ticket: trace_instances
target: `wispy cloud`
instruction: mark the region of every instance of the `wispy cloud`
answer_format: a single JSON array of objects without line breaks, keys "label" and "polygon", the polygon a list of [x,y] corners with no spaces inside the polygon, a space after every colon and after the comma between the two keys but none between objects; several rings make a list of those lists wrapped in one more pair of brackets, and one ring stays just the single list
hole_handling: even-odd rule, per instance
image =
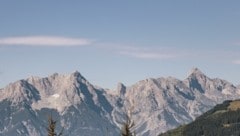
[{"label": "wispy cloud", "polygon": [[161,60],[174,58],[178,55],[172,51],[172,52],[166,49],[152,48],[145,48],[147,47],[143,48],[130,46],[123,46],[123,47],[119,49],[118,53],[122,54],[123,55],[132,57],[142,59],[157,59]]},{"label": "wispy cloud", "polygon": [[232,61],[233,64],[237,64],[240,65],[240,60],[236,60]]},{"label": "wispy cloud", "polygon": [[240,44],[240,42],[235,42],[231,43],[232,45],[239,46]]},{"label": "wispy cloud", "polygon": [[0,45],[17,45],[34,46],[79,46],[88,45],[92,43],[93,42],[87,39],[77,38],[62,37],[54,36],[25,36],[23,37],[10,37],[0,38]]},{"label": "wispy cloud", "polygon": [[146,59],[167,59],[174,58],[175,56],[171,54],[164,53],[160,53],[159,51],[159,53],[150,51],[146,52],[138,51],[139,52],[135,51],[122,51],[118,53],[120,53],[120,54],[129,56],[137,58]]}]

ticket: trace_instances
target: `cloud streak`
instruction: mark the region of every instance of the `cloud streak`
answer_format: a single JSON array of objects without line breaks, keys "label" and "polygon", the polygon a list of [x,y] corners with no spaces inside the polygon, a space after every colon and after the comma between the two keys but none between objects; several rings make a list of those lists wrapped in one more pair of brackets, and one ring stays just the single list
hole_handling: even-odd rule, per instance
[{"label": "cloud streak", "polygon": [[136,58],[141,59],[154,59],[163,60],[175,58],[177,55],[177,54],[170,51],[168,51],[165,49],[155,49],[145,48],[129,47],[124,47],[117,53],[121,53],[119,54],[123,55]]},{"label": "cloud streak", "polygon": [[141,52],[137,51],[139,52],[135,51],[136,52],[130,51],[123,51],[119,52],[120,54],[133,57],[143,59],[167,59],[174,58],[175,56],[171,54],[164,53],[150,52],[152,51],[145,52],[139,51]]},{"label": "cloud streak", "polygon": [[163,45],[153,46],[147,46],[132,44],[126,44],[106,43],[102,43],[97,45],[99,46],[100,48],[116,54],[119,55],[130,58],[133,58],[145,60],[168,60],[189,61],[194,62],[199,61],[214,62],[223,63],[240,64],[240,59],[237,61],[232,61],[236,59],[240,57],[239,52],[238,51],[229,49],[230,50],[222,49],[213,49],[215,50],[210,49],[194,48],[172,47],[174,46],[168,47]]},{"label": "cloud streak", "polygon": [[80,38],[76,38],[62,37],[54,36],[27,36],[23,37],[12,37],[0,38],[0,45],[6,45],[4,46],[14,45],[31,46],[66,46],[79,46],[88,45],[92,43],[93,42],[87,39]]},{"label": "cloud streak", "polygon": [[234,64],[240,65],[240,60],[236,60],[232,61],[233,65]]}]

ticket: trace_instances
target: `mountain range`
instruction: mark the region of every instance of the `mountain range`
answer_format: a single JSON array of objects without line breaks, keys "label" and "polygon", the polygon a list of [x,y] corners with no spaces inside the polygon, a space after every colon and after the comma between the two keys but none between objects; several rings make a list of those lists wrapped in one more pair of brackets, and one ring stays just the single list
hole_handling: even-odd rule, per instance
[{"label": "mountain range", "polygon": [[27,79],[17,81],[8,85],[4,88],[0,89],[0,135],[24,135],[39,136],[46,135],[47,120],[49,115],[52,115],[54,119],[58,121],[57,130],[64,128],[64,135],[85,136],[95,135],[98,136],[112,136],[119,135],[121,126],[124,121],[125,113],[130,113],[135,125],[134,130],[138,136],[154,136],[183,124],[186,124],[194,120],[203,113],[220,103],[226,100],[240,99],[240,88],[225,80],[217,78],[209,78],[197,68],[193,68],[185,80],[180,80],[173,77],[159,78],[151,78],[140,81],[130,86],[126,86],[119,82],[116,90],[105,89],[95,86],[90,83],[77,71],[71,74],[62,75],[56,73],[48,77],[43,78],[37,77],[31,77]]}]

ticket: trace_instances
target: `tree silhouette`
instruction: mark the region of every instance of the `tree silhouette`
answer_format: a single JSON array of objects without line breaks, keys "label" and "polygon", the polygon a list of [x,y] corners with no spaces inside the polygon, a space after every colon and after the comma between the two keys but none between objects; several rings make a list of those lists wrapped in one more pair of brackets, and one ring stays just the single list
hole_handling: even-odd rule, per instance
[{"label": "tree silhouette", "polygon": [[132,133],[133,130],[132,130],[134,126],[134,121],[132,121],[130,117],[128,116],[130,115],[126,115],[126,122],[124,122],[121,130],[121,136],[134,136],[135,135],[133,131]]},{"label": "tree silhouette", "polygon": [[55,132],[56,126],[57,121],[53,120],[52,115],[48,117],[48,126],[47,130],[48,132],[48,136],[62,136],[63,134],[63,127],[60,133],[58,134]]},{"label": "tree silhouette", "polygon": [[121,136],[135,136],[134,128],[135,124],[133,120],[131,118],[132,112],[134,108],[133,105],[134,105],[133,103],[135,102],[130,102],[128,106],[131,107],[127,110],[126,106],[125,109],[125,121],[122,126],[121,131]]}]

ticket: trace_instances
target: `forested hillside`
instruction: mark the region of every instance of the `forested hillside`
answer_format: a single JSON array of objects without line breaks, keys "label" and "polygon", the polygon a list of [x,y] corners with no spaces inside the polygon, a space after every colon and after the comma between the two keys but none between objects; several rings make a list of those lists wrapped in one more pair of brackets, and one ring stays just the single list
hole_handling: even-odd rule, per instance
[{"label": "forested hillside", "polygon": [[190,123],[191,124],[181,126],[173,130],[171,130],[163,134],[160,134],[160,136],[211,136],[239,136],[240,132],[240,100],[235,100],[237,101],[226,101],[222,104],[220,104],[216,106],[212,109],[205,113],[201,116],[197,118],[194,122]]}]

